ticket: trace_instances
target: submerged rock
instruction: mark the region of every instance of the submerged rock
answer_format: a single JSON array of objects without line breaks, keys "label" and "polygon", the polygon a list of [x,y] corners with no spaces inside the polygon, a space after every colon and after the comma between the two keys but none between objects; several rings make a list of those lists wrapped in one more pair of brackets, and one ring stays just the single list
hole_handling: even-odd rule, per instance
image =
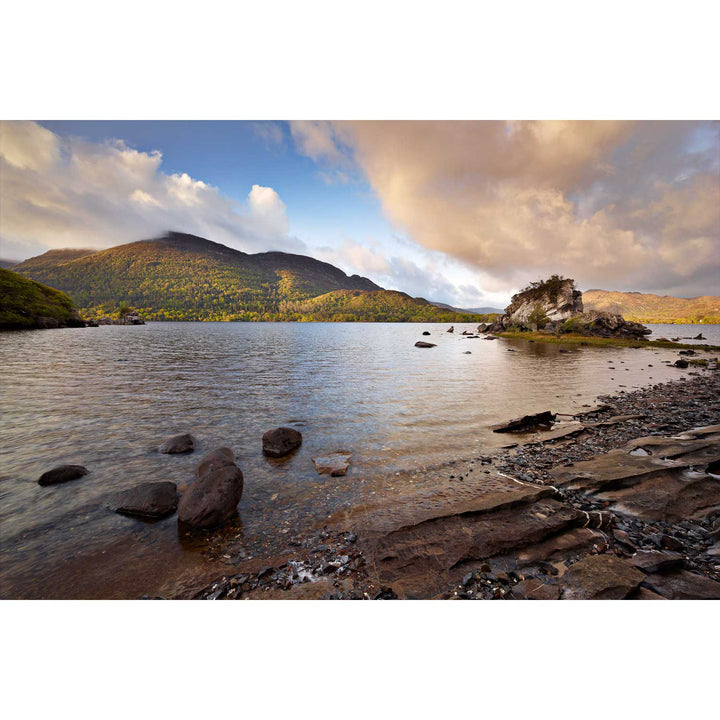
[{"label": "submerged rock", "polygon": [[543,427],[549,428],[556,418],[556,414],[554,414],[550,411],[545,411],[540,413],[524,416],[520,418],[512,419],[507,422],[492,426],[493,432],[498,433],[521,432],[528,432]]},{"label": "submerged rock", "polygon": [[436,345],[432,343],[430,343],[423,341],[419,341],[415,343],[415,347],[422,348],[429,348],[436,347]]},{"label": "submerged rock", "polygon": [[321,475],[328,474],[334,477],[345,475],[349,467],[351,455],[342,451],[338,451],[327,455],[317,457],[313,459],[317,472]]},{"label": "submerged rock", "polygon": [[302,434],[298,431],[292,428],[284,427],[280,427],[267,431],[262,437],[263,452],[266,456],[277,458],[282,457],[290,453],[299,447],[302,442]]},{"label": "submerged rock", "polygon": [[237,506],[242,496],[244,480],[242,473],[235,463],[232,451],[227,448],[220,448],[207,455],[195,470],[196,480],[182,497],[178,507],[178,520],[192,527],[205,529],[215,527],[227,521],[235,515]]},{"label": "submerged rock", "polygon": [[38,480],[38,482],[41,486],[45,486],[59,484],[74,480],[84,476],[89,473],[85,467],[78,465],[63,465],[52,469],[42,474]]},{"label": "submerged rock", "polygon": [[166,481],[145,483],[118,493],[112,499],[110,505],[115,512],[126,515],[153,518],[159,518],[171,514],[178,508],[178,495],[175,483]]},{"label": "submerged rock", "polygon": [[189,434],[182,434],[166,439],[159,448],[159,452],[165,454],[178,454],[189,453],[194,451],[195,440],[193,436]]}]

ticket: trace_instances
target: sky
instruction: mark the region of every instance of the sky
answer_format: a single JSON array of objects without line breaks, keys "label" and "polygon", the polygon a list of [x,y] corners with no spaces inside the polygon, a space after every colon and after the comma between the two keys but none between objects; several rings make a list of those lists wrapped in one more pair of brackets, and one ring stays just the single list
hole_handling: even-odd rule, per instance
[{"label": "sky", "polygon": [[191,232],[246,252],[277,250],[307,254],[370,278],[382,286],[460,307],[505,306],[513,293],[529,282],[556,273],[575,278],[579,287],[656,293],[687,297],[720,293],[720,122],[663,121],[623,122],[555,121],[292,121],[4,121],[0,123],[0,259],[22,260],[53,248],[76,247],[102,248],[157,236],[169,230]]}]

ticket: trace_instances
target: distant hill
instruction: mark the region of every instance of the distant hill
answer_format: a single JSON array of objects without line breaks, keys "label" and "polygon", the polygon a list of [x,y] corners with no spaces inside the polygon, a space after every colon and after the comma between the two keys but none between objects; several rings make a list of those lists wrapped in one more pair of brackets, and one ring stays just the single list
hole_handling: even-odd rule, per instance
[{"label": "distant hill", "polygon": [[18,264],[18,261],[15,261],[0,259],[0,268],[4,268],[8,269]]},{"label": "distant hill", "polygon": [[445,309],[455,313],[466,314],[480,314],[484,315],[489,314],[502,314],[504,310],[497,308],[489,307],[473,308],[465,309],[459,308],[446,304],[438,302],[431,302],[431,304],[439,308]]},{"label": "distant hill", "polygon": [[632,292],[618,292],[593,289],[583,292],[582,300],[585,310],[594,310],[621,314],[625,319],[642,323],[720,323],[720,296],[703,296],[687,299]]},{"label": "distant hill", "polygon": [[[358,314],[352,319],[373,321],[387,315],[385,296],[372,294],[384,290],[368,279],[357,275],[349,276],[334,266],[307,256],[276,252],[247,254],[197,236],[170,232],[161,238],[130,243],[100,251],[84,250],[54,250],[19,264],[12,270],[66,292],[88,318],[114,314],[122,304],[137,309],[146,320],[267,320],[306,319],[288,303],[300,303],[342,290],[370,293],[362,302],[351,303]],[[438,310],[425,301],[404,296],[415,309],[415,317],[432,317],[442,321],[455,319],[455,314]],[[327,300],[313,308],[313,313],[324,316],[331,312]],[[348,300],[337,301],[341,306]]]},{"label": "distant hill", "polygon": [[368,291],[346,290],[338,290],[300,302],[282,302],[279,308],[288,319],[311,321],[355,321],[398,322],[482,322],[485,318],[479,316],[450,312],[422,298],[413,298],[402,292],[387,290]]},{"label": "distant hill", "polygon": [[22,277],[11,270],[0,268],[0,329],[28,329],[72,326],[77,327],[84,326],[67,295],[37,282]]}]

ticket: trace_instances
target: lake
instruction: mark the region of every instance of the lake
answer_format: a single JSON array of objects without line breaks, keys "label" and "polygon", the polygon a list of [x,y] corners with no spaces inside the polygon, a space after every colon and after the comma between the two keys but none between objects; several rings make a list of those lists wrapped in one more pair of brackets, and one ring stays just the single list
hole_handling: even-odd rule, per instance
[{"label": "lake", "polygon": [[[2,373],[0,470],[1,576],[3,597],[137,597],[216,568],[209,567],[203,542],[179,535],[176,516],[152,523],[120,516],[106,509],[109,494],[152,479],[186,483],[203,453],[222,445],[232,447],[246,480],[240,508],[239,535],[249,557],[286,535],[363,499],[363,493],[383,491],[378,479],[399,471],[437,466],[450,460],[473,457],[507,443],[509,437],[492,433],[490,425],[520,415],[545,410],[570,414],[604,395],[681,377],[686,372],[662,363],[677,356],[674,350],[574,347],[562,354],[555,345],[519,341],[469,339],[460,334],[476,326],[457,324],[452,335],[445,325],[338,323],[154,323],[143,326],[103,326],[96,328],[0,333]],[[266,430],[285,424],[303,432],[303,446],[288,459],[268,460],[261,453],[261,437]],[[316,455],[340,449],[352,452],[351,469],[343,478],[318,477],[311,459]],[[91,473],[79,480],[55,487],[39,487],[36,479],[47,469],[66,463],[85,465]],[[720,344],[720,326],[651,326],[654,337],[696,336],[700,330],[710,343]],[[162,456],[156,449],[169,435],[190,431],[198,440],[194,455]],[[413,344],[421,338],[438,344],[434,349],[417,349]]]}]

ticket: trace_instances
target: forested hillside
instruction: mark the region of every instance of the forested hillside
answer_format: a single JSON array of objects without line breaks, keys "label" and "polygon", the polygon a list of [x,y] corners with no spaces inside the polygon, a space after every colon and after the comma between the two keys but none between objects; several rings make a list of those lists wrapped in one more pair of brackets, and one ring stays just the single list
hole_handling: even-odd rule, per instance
[{"label": "forested hillside", "polygon": [[625,319],[642,323],[720,323],[720,296],[703,296],[687,299],[632,292],[619,292],[600,290],[589,290],[583,293],[583,302],[586,310],[602,311],[621,314]]},{"label": "forested hillside", "polygon": [[288,320],[429,321],[472,321],[473,316],[463,315],[438,308],[423,300],[384,290],[370,280],[356,275],[348,276],[340,269],[310,257],[277,252],[247,254],[196,236],[170,232],[162,238],[131,243],[97,252],[89,250],[54,250],[15,266],[14,271],[66,292],[87,318],[97,318],[116,315],[120,307],[133,307],[147,320],[234,320],[239,321]]}]

